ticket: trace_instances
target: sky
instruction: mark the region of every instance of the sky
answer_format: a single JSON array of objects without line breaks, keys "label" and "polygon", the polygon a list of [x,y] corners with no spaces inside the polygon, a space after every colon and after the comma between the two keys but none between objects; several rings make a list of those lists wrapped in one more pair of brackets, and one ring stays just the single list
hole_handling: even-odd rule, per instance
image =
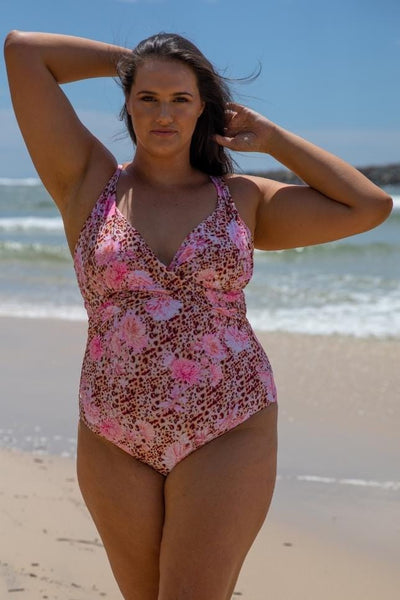
[{"label": "sky", "polygon": [[[81,36],[132,47],[145,38],[160,31],[172,31],[187,37],[198,46],[221,73],[233,79],[252,75],[260,63],[263,71],[254,82],[232,84],[235,100],[252,108],[283,127],[340,156],[355,166],[378,165],[400,161],[400,1],[394,0],[83,0],[2,0],[0,33],[3,40],[10,29],[53,32]],[[119,162],[132,159],[133,148],[128,138],[123,138],[123,125],[117,118],[123,100],[121,90],[111,77],[69,84],[63,87],[82,121],[114,154]],[[25,148],[13,114],[3,60],[0,70],[0,177],[33,177],[36,173]],[[243,172],[263,171],[282,167],[270,155],[256,153],[233,154]]]}]

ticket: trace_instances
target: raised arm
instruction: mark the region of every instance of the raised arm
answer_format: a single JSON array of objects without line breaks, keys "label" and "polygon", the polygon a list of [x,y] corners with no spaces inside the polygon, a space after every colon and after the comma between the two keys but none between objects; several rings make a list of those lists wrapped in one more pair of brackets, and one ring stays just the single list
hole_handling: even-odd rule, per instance
[{"label": "raised arm", "polygon": [[88,78],[112,76],[116,75],[116,64],[122,53],[128,53],[126,49],[104,43],[77,37],[55,34],[11,31],[5,40],[5,57],[14,110],[23,136],[33,162],[45,186],[61,210],[65,209],[68,201],[76,195],[91,164],[95,161],[106,164],[114,160],[112,156],[100,142],[83,126],[66,96],[62,90],[60,84]]},{"label": "raised arm", "polygon": [[271,250],[297,247],[323,243],[356,234],[375,227],[387,218],[392,208],[392,199],[357,170],[343,160],[267,120],[256,112],[237,104],[229,106],[226,136],[214,136],[217,142],[233,150],[265,152],[271,155],[301,178],[307,185],[289,185],[258,177],[249,177],[259,189],[259,198],[254,239],[256,249]]}]

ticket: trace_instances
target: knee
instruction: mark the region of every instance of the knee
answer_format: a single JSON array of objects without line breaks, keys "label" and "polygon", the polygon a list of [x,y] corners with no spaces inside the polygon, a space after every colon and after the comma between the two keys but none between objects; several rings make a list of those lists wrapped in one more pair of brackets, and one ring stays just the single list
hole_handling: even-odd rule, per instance
[{"label": "knee", "polygon": [[176,571],[173,569],[168,572],[161,570],[159,584],[159,591],[157,600],[231,600],[235,585],[237,581],[244,558],[244,556],[234,568],[230,567],[221,568],[217,567],[213,569],[206,565],[198,565],[197,569],[181,569]]}]

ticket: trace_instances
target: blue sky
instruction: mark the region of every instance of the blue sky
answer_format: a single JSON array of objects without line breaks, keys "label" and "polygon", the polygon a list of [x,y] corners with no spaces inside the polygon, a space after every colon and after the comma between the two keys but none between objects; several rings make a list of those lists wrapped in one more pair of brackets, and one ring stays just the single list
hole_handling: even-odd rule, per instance
[{"label": "blue sky", "polygon": [[[400,161],[400,3],[396,0],[275,0],[56,0],[2,0],[0,31],[3,39],[10,29],[46,31],[77,35],[130,46],[158,31],[173,31],[189,37],[217,67],[230,77],[250,75],[261,61],[262,71],[255,83],[233,86],[236,100],[253,108],[279,124],[337,154],[354,165],[381,164]],[[117,117],[122,100],[121,91],[112,80],[103,79],[70,84],[64,88],[82,120],[112,151],[120,162],[131,158],[132,148],[128,140],[116,142],[114,138],[123,130]],[[13,117],[3,62],[0,72],[0,177],[26,177],[36,175]],[[280,167],[270,156],[258,154],[235,154],[235,159],[246,172]]]}]

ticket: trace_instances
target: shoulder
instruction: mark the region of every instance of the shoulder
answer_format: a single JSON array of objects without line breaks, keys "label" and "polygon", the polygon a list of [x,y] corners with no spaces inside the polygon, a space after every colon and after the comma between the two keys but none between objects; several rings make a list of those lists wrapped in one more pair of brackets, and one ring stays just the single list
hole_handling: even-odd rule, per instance
[{"label": "shoulder", "polygon": [[282,186],[283,183],[256,175],[233,173],[224,176],[223,178],[230,189],[232,193],[237,193],[255,201],[262,201],[266,196],[273,195],[278,188]]},{"label": "shoulder", "polygon": [[250,230],[254,236],[258,217],[258,213],[263,202],[266,196],[272,196],[276,187],[276,182],[258,176],[236,173],[224,175],[222,179],[228,187],[232,199],[242,218],[246,223]]}]

